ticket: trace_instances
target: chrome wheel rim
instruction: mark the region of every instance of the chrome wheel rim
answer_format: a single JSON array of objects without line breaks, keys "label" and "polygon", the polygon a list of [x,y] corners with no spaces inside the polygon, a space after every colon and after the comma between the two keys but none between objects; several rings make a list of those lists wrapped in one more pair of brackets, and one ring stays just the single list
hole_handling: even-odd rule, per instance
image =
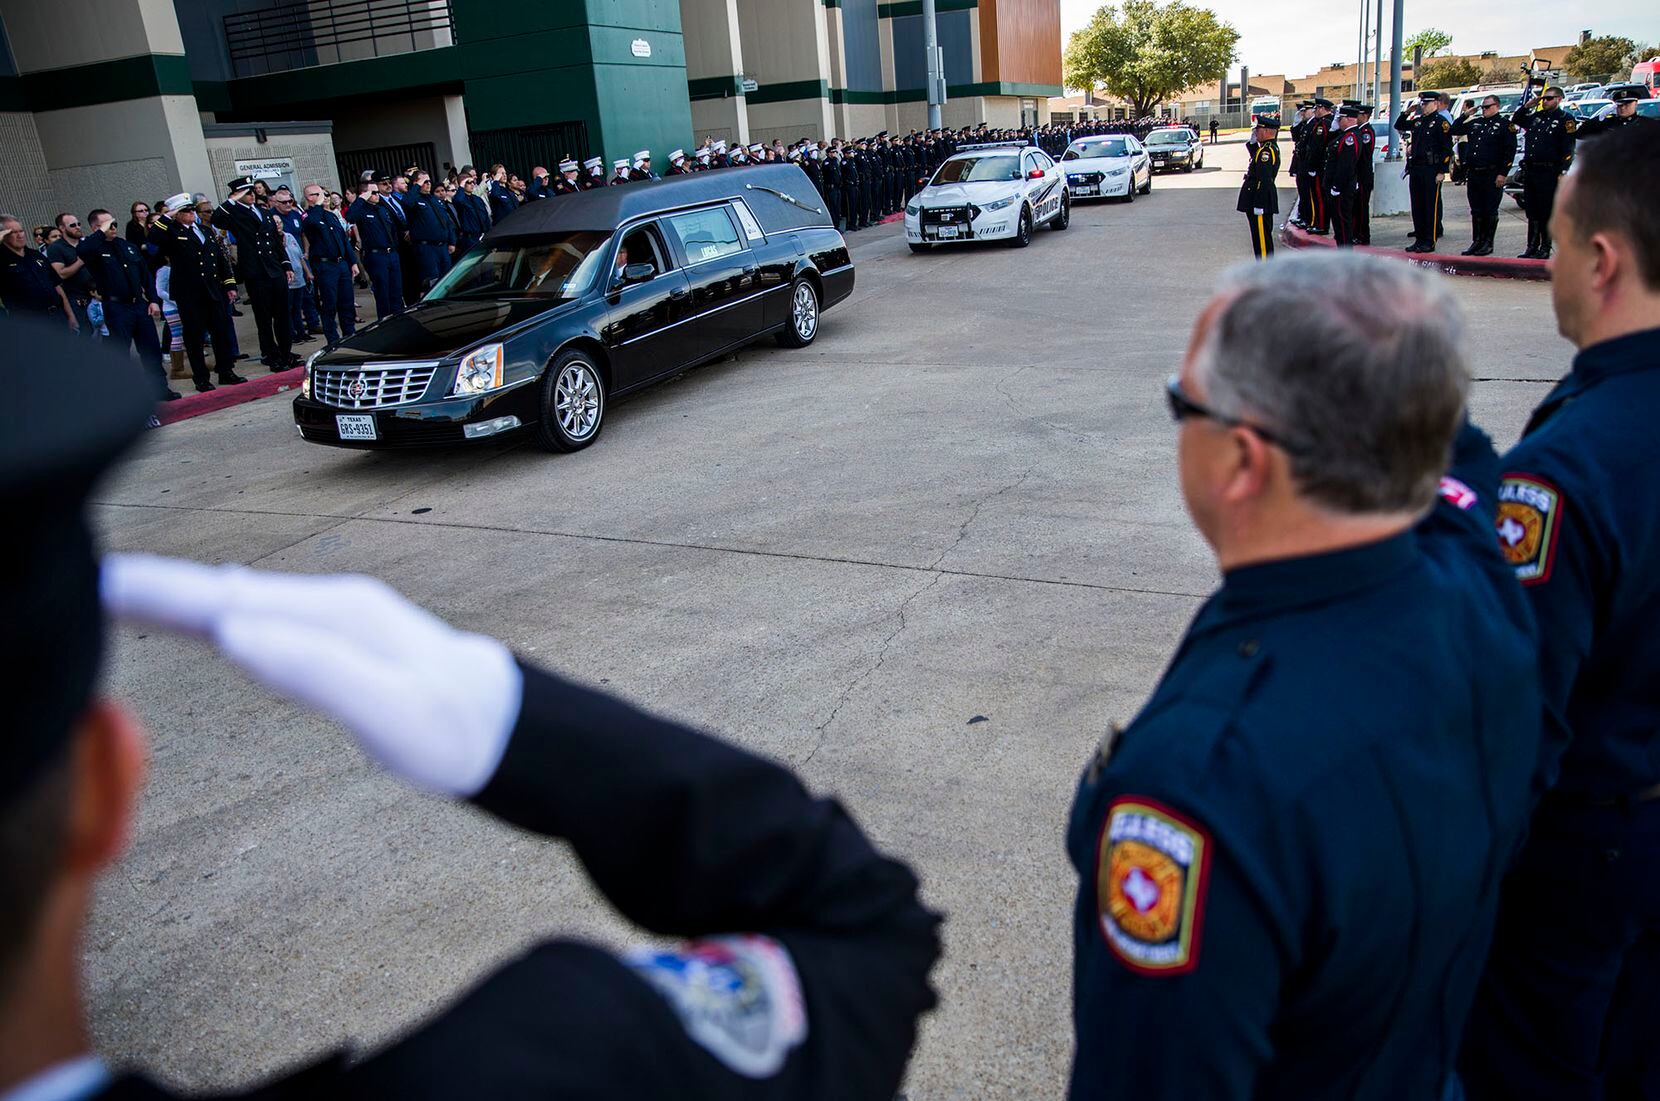
[{"label": "chrome wheel rim", "polygon": [[793,304],[793,321],[796,334],[801,340],[810,340],[816,332],[818,312],[816,297],[808,284],[802,283],[795,290]]},{"label": "chrome wheel rim", "polygon": [[555,398],[555,414],[560,427],[569,438],[580,441],[592,436],[597,429],[600,420],[602,398],[598,379],[591,366],[584,361],[578,360],[567,364],[561,371],[556,383]]}]

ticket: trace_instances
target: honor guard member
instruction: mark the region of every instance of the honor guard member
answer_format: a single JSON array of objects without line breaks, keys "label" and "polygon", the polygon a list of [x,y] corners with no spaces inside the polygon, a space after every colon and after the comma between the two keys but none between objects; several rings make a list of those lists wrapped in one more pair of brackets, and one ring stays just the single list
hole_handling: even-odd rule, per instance
[{"label": "honor guard member", "polygon": [[[1076,909],[1074,1101],[1285,1098],[1300,1101],[1439,1101],[1453,1080],[1453,1059],[1487,951],[1500,881],[1525,829],[1541,736],[1532,619],[1491,534],[1499,465],[1487,438],[1463,420],[1468,381],[1458,307],[1437,277],[1412,266],[1335,248],[1242,268],[1203,309],[1179,375],[1168,383],[1183,498],[1223,572],[1221,586],[1201,607],[1152,697],[1126,730],[1109,734],[1079,783],[1067,844],[1080,878]],[[1309,311],[1311,300],[1344,305]]]},{"label": "honor guard member", "polygon": [[1322,98],[1315,98],[1313,112],[1305,128],[1301,161],[1304,173],[1307,178],[1312,202],[1309,232],[1323,236],[1330,232],[1330,217],[1323,175],[1332,124],[1332,101]]},{"label": "honor guard member", "polygon": [[1527,133],[1522,159],[1522,203],[1528,219],[1528,246],[1518,258],[1548,259],[1551,254],[1550,218],[1559,180],[1573,162],[1578,121],[1562,108],[1563,90],[1557,86],[1548,86],[1539,98],[1537,110],[1530,99],[1524,99],[1512,115],[1511,122]]},{"label": "honor guard member", "polygon": [[1353,246],[1356,242],[1355,209],[1358,196],[1360,151],[1358,135],[1359,105],[1345,100],[1338,113],[1339,124],[1328,142],[1326,161],[1322,172],[1335,243],[1340,246]]},{"label": "honor guard member", "polygon": [[1277,142],[1279,119],[1273,115],[1256,115],[1251,137],[1247,144],[1248,165],[1235,209],[1246,215],[1250,231],[1253,254],[1259,261],[1273,254],[1273,217],[1278,211],[1276,179],[1280,164],[1280,154]]},{"label": "honor guard member", "polygon": [[579,166],[574,160],[564,159],[558,164],[560,175],[552,181],[551,190],[552,195],[562,195],[575,194],[581,190],[579,175]]},{"label": "honor guard member", "polygon": [[255,317],[261,352],[261,362],[272,370],[284,370],[300,363],[292,351],[288,289],[288,279],[291,269],[279,216],[253,203],[253,179],[241,176],[226,183],[227,199],[216,208],[214,224],[231,235],[237,246],[238,276],[247,289]]},{"label": "honor guard member", "polygon": [[821,189],[832,224],[839,229],[844,228],[843,211],[844,187],[842,177],[842,161],[840,147],[832,144],[821,168],[822,184]]},{"label": "honor guard member", "polygon": [[664,175],[668,177],[686,175],[690,174],[685,153],[682,149],[676,149],[671,151],[668,157],[669,166]]},{"label": "honor guard member", "polygon": [[[1654,948],[1660,917],[1660,634],[1660,449],[1653,427],[1660,401],[1660,208],[1636,181],[1660,179],[1660,142],[1629,126],[1585,144],[1556,197],[1551,227],[1557,246],[1551,288],[1559,332],[1577,347],[1571,370],[1534,411],[1518,444],[1505,457],[1497,517],[1498,538],[1537,620],[1549,749],[1543,781],[1550,786],[1534,816],[1524,848],[1505,885],[1491,958],[1467,1037],[1461,1071],[1469,1101],[1572,1101],[1660,1096],[1653,1088],[1605,1081],[1612,1036],[1627,1032],[1651,1051],[1660,1023],[1654,1003]],[[1637,1019],[1619,1019],[1621,1000],[1635,981]]]},{"label": "honor guard member", "polygon": [[1295,216],[1289,220],[1293,226],[1306,229],[1310,224],[1313,201],[1309,194],[1308,179],[1303,169],[1301,153],[1303,134],[1313,110],[1312,102],[1304,101],[1297,105],[1295,118],[1289,129],[1292,141],[1292,150],[1289,170],[1293,178],[1298,194]]},{"label": "honor guard member", "polygon": [[861,219],[859,200],[861,186],[860,177],[863,169],[856,148],[847,145],[843,150],[841,173],[843,192],[842,204],[846,230],[850,232],[864,229]]},{"label": "honor guard member", "polygon": [[582,178],[581,185],[582,190],[591,190],[605,185],[603,170],[603,159],[599,157],[587,158],[583,163],[586,172]]},{"label": "honor guard member", "polygon": [[1374,108],[1368,104],[1358,104],[1358,125],[1354,131],[1359,148],[1356,163],[1358,184],[1353,207],[1354,225],[1354,244],[1370,245],[1370,204],[1375,182],[1374,164],[1376,136],[1371,124]]},{"label": "honor guard member", "polygon": [[1496,95],[1483,96],[1478,107],[1471,103],[1459,120],[1452,125],[1451,135],[1467,137],[1461,160],[1465,167],[1465,181],[1473,228],[1471,245],[1460,255],[1485,256],[1492,253],[1505,184],[1516,153],[1518,128],[1501,110],[1501,103]]},{"label": "honor guard member", "polygon": [[636,182],[654,180],[660,178],[652,171],[651,156],[649,150],[641,150],[633,156],[629,179]]},{"label": "honor guard member", "polygon": [[7,722],[0,773],[0,871],[7,903],[0,941],[0,1093],[45,1101],[158,1101],[178,1095],[139,1072],[106,1064],[92,1049],[76,986],[94,883],[115,864],[132,833],[145,772],[145,732],[135,715],[99,690],[104,612],[206,641],[270,689],[338,720],[379,766],[413,788],[471,805],[519,829],[568,843],[594,885],[621,914],[664,940],[618,953],[563,937],[533,945],[391,1046],[350,1062],[334,1053],[256,1091],[261,1098],[578,1097],[594,1101],[670,1098],[889,1101],[898,1091],[919,1018],[935,1003],[927,976],[939,953],[936,917],[920,903],[913,873],[876,849],[835,800],[811,795],[787,769],[733,745],[650,714],[521,661],[498,641],[457,630],[370,579],[279,574],[148,557],[98,557],[86,503],[93,485],[142,432],[153,396],[147,381],[111,353],[60,334],[0,340],[0,360],[14,377],[46,360],[63,387],[32,387],[0,409],[0,504],[32,519],[0,549],[7,615],[0,629]]},{"label": "honor guard member", "polygon": [[423,294],[449,270],[456,239],[454,226],[439,202],[431,193],[431,178],[422,173],[410,189],[405,207],[417,265],[419,291]]},{"label": "honor guard member", "polygon": [[341,337],[355,335],[355,302],[353,282],[360,270],[347,230],[336,215],[325,206],[325,191],[319,183],[305,185],[303,193],[307,208],[302,218],[302,237],[307,261],[312,270],[320,304],[321,322],[327,346],[339,344]]},{"label": "honor guard member", "polygon": [[[456,256],[460,256],[471,249],[491,227],[489,204],[478,192],[476,180],[469,176],[463,178],[460,191],[453,200],[457,218],[458,239]],[[554,184],[556,188],[566,181],[562,179]]]},{"label": "honor guard member", "polygon": [[614,174],[606,183],[611,186],[623,185],[630,182],[630,161],[626,159],[617,159],[613,163]]},{"label": "honor guard member", "polygon": [[[365,188],[347,211],[346,219],[357,228],[362,251],[362,262],[367,271],[376,304],[377,320],[391,316],[403,310],[401,262],[397,247],[400,234],[399,222],[394,218],[378,188],[372,185]],[[373,184],[379,184],[388,178],[378,172],[373,179]]]},{"label": "honor guard member", "polygon": [[[1633,125],[1646,128],[1653,127],[1657,119],[1640,115],[1636,109],[1641,98],[1633,87],[1615,91],[1611,97],[1616,107],[1612,114],[1579,123],[1577,135],[1580,140],[1600,134],[1612,132]],[[1655,135],[1651,133],[1650,140],[1655,140]]]},{"label": "honor guard member", "polygon": [[181,395],[170,388],[154,321],[163,315],[154,279],[137,245],[121,236],[115,216],[101,208],[88,215],[89,236],[81,241],[76,251],[93,281],[102,305],[108,335],[102,343],[123,353],[133,349],[143,367],[153,375],[158,399],[177,400]]},{"label": "honor guard member", "polygon": [[1414,243],[1406,247],[1405,252],[1429,253],[1434,251],[1437,229],[1440,222],[1440,185],[1449,171],[1452,151],[1451,124],[1439,111],[1439,98],[1436,92],[1423,92],[1416,108],[1406,107],[1395,121],[1394,129],[1410,142],[1407,163],[1410,202],[1414,226]]},{"label": "honor guard member", "polygon": [[[207,392],[216,389],[210,380],[203,350],[204,340],[211,340],[218,383],[239,384],[247,381],[234,372],[235,353],[232,346],[227,298],[234,302],[236,279],[224,252],[212,238],[213,231],[197,224],[197,212],[189,193],[179,193],[166,202],[171,213],[156,217],[148,241],[169,266],[169,294],[179,311],[182,335],[197,392]],[[281,317],[287,318],[286,304]]]}]

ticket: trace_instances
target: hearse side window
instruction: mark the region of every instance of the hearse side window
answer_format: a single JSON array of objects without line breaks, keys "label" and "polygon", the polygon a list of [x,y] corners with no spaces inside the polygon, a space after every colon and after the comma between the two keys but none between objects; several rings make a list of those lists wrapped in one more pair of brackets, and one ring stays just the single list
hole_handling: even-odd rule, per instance
[{"label": "hearse side window", "polygon": [[736,227],[725,207],[715,207],[688,213],[669,216],[665,220],[670,231],[680,242],[688,264],[697,264],[720,258],[742,250],[745,246],[740,241]]},{"label": "hearse side window", "polygon": [[762,239],[764,235],[762,230],[757,221],[745,202],[741,198],[733,201],[733,208],[748,239],[752,241]]},{"label": "hearse side window", "polygon": [[621,241],[614,267],[619,278],[624,265],[646,263],[653,265],[653,277],[672,269],[673,264],[655,228],[649,225],[639,227],[629,232]]}]

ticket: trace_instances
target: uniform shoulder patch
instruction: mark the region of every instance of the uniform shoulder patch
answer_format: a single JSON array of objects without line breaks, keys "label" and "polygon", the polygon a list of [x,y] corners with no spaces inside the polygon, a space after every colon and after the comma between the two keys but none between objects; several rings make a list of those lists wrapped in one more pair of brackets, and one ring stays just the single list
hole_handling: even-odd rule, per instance
[{"label": "uniform shoulder patch", "polygon": [[1500,483],[1496,519],[1496,529],[1502,551],[1523,585],[1538,584],[1549,580],[1560,523],[1561,496],[1556,487],[1541,478],[1524,474],[1507,474]]},{"label": "uniform shoulder patch", "polygon": [[1573,133],[1577,127],[1577,122],[1570,117],[1565,123],[1565,128],[1568,133]]},{"label": "uniform shoulder patch", "polygon": [[1461,510],[1467,511],[1477,503],[1479,498],[1475,491],[1461,481],[1450,476],[1442,476],[1439,485],[1439,496]]},{"label": "uniform shoulder patch", "polygon": [[1197,823],[1150,799],[1128,794],[1114,799],[1109,806],[1098,844],[1096,879],[1098,922],[1108,946],[1125,966],[1135,972],[1151,975],[1178,975],[1197,966],[1211,848],[1209,833]]},{"label": "uniform shoulder patch", "polygon": [[787,950],[773,939],[756,935],[711,938],[690,942],[674,950],[639,949],[624,955],[623,962],[664,997],[691,1038],[734,1072],[752,1078],[769,1078],[781,1070],[790,1051],[806,1039],[807,1019],[799,978]]},{"label": "uniform shoulder patch", "polygon": [[1441,127],[1444,132],[1450,132],[1451,124],[1445,119],[1441,119],[1440,122]]}]

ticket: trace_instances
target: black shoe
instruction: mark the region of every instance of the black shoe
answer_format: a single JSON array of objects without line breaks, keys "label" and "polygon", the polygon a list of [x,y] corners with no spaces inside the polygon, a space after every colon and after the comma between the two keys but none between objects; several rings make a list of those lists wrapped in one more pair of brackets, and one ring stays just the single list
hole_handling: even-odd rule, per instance
[{"label": "black shoe", "polygon": [[233,372],[224,372],[219,375],[217,380],[220,385],[232,385],[245,383],[249,381]]},{"label": "black shoe", "polygon": [[1530,248],[1522,254],[1519,254],[1517,258],[1522,259],[1537,259],[1538,256],[1534,249]]},{"label": "black shoe", "polygon": [[1465,256],[1473,256],[1480,255],[1480,251],[1481,245],[1480,241],[1475,241],[1466,249],[1461,251],[1460,255]]},{"label": "black shoe", "polygon": [[1548,246],[1537,251],[1534,258],[1540,260],[1549,260],[1553,252]]},{"label": "black shoe", "polygon": [[169,389],[164,392],[163,401],[169,402],[181,399],[182,396],[179,392]]},{"label": "black shoe", "polygon": [[216,386],[211,382],[204,381],[195,383],[195,388],[198,393],[207,393],[215,390]]},{"label": "black shoe", "polygon": [[1315,228],[1310,228],[1306,231],[1312,235],[1323,236],[1328,236],[1330,231],[1325,229]]},{"label": "black shoe", "polygon": [[239,353],[233,357],[233,361],[239,361],[251,358],[250,353]]}]

